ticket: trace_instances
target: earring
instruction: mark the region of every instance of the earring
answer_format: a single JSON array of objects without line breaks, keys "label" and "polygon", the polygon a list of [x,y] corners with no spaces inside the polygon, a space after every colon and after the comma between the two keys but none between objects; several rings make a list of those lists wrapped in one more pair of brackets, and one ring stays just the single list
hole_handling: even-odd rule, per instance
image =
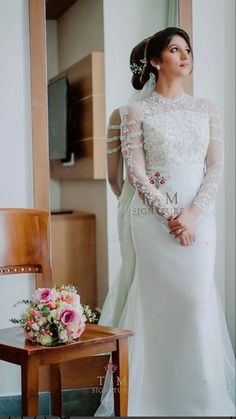
[{"label": "earring", "polygon": [[157,68],[158,72],[160,69],[160,65],[158,63]]}]

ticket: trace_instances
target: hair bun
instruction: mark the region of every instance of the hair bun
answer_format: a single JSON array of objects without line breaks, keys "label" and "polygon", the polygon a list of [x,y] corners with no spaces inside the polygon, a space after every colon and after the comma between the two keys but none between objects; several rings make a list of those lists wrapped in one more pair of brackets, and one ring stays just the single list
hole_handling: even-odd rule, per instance
[{"label": "hair bun", "polygon": [[133,74],[131,82],[133,87],[135,88],[133,89],[140,90],[141,90],[143,86],[143,85],[140,80],[141,75],[139,74]]}]

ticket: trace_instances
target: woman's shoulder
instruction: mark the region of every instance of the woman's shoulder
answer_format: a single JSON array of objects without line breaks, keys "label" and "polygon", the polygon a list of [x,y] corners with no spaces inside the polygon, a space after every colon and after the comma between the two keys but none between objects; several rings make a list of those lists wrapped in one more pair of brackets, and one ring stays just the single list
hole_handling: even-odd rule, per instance
[{"label": "woman's shoulder", "polygon": [[143,107],[144,99],[140,100],[138,100],[133,102],[133,103],[126,106],[124,110],[124,114],[129,117],[128,118],[128,119],[137,120],[141,120],[143,115]]},{"label": "woman's shoulder", "polygon": [[128,109],[128,105],[123,105],[125,106],[120,106],[120,107],[115,109],[110,115],[109,124],[112,125],[119,125],[122,121],[123,116],[127,113]]},{"label": "woman's shoulder", "polygon": [[121,121],[120,110],[120,108],[116,108],[111,114],[109,120],[109,125],[120,125]]},{"label": "woman's shoulder", "polygon": [[198,96],[186,94],[186,96],[189,100],[191,104],[191,102],[198,108],[204,108],[202,109],[210,113],[213,113],[217,111],[216,105],[210,100],[207,98],[200,96]]}]

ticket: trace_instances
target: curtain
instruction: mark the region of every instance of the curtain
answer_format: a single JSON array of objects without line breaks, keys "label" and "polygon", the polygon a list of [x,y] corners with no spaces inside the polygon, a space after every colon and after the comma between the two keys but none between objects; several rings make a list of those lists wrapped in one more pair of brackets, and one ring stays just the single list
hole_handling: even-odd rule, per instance
[{"label": "curtain", "polygon": [[170,26],[179,27],[179,0],[168,0],[167,11],[167,26]]}]

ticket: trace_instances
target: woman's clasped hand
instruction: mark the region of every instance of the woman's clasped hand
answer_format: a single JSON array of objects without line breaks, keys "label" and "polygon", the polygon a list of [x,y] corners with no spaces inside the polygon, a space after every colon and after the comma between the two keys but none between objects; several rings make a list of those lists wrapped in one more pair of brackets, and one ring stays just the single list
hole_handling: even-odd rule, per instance
[{"label": "woman's clasped hand", "polygon": [[180,245],[190,245],[194,243],[196,239],[196,234],[193,227],[198,215],[199,215],[200,211],[198,211],[195,205],[185,209],[180,213],[174,216],[171,215],[167,220],[170,231],[170,234],[174,235],[175,238],[180,238]]}]

